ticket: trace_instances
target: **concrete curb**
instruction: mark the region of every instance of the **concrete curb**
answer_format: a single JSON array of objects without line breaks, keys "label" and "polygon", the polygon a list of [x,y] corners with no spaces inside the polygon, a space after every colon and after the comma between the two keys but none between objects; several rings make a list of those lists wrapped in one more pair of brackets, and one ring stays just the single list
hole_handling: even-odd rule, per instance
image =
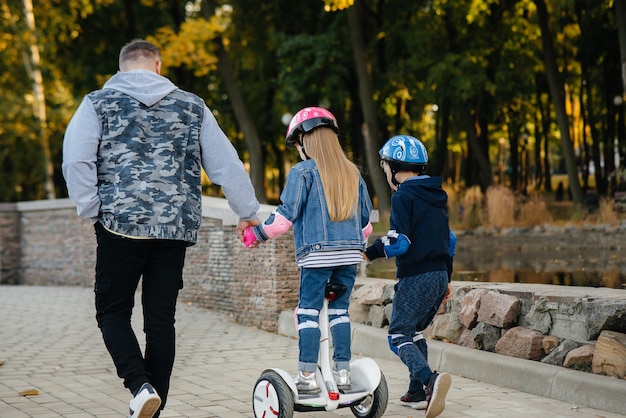
[{"label": "concrete curb", "polygon": [[[607,377],[528,360],[505,356],[495,353],[472,349],[434,340],[428,340],[429,352],[429,364],[434,369],[475,380],[532,394],[616,413],[624,413],[626,409],[626,380]],[[386,331],[361,324],[352,324],[352,351],[369,357],[389,359],[398,359],[388,348]],[[296,338],[293,311],[283,311],[279,318],[278,334]]]}]

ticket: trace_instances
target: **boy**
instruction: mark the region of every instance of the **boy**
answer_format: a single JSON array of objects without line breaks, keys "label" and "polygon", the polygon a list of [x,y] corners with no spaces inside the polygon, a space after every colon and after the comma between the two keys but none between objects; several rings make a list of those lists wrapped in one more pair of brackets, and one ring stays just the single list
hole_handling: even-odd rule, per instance
[{"label": "boy", "polygon": [[447,208],[447,194],[442,188],[441,177],[431,177],[425,174],[428,162],[426,149],[422,142],[412,136],[402,135],[390,138],[379,152],[381,159],[381,167],[393,192],[391,202],[390,229],[387,235],[375,241],[365,252],[365,256],[369,261],[381,257],[396,257],[398,282],[395,286],[392,315],[388,331],[389,344],[392,351],[399,356],[410,372],[410,383],[408,392],[401,398],[401,402],[417,409],[426,409],[426,418],[438,417],[445,407],[445,398],[451,384],[450,374],[432,372],[427,361],[427,345],[420,332],[430,324],[442,302],[450,295],[449,276],[452,264]]}]

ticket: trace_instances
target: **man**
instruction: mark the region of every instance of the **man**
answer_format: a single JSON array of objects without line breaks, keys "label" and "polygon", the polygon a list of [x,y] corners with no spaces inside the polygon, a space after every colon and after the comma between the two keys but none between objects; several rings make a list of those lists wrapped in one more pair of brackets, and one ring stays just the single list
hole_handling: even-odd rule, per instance
[{"label": "man", "polygon": [[[231,208],[240,217],[236,233],[241,241],[245,227],[260,224],[257,214],[259,206],[249,177],[236,151],[201,98],[182,90],[161,74],[161,53],[155,45],[143,40],[134,40],[122,48],[119,58],[119,72],[108,80],[103,88],[86,95],[69,124],[65,134],[62,166],[70,197],[76,203],[78,215],[94,222],[97,241],[95,292],[96,319],[119,376],[133,395],[130,405],[130,418],[158,416],[166,403],[175,354],[175,308],[182,277],[186,247],[196,244],[201,218],[201,165],[214,183],[221,185]],[[142,301],[146,339],[145,356],[141,350],[131,324],[134,295],[142,276]]]}]

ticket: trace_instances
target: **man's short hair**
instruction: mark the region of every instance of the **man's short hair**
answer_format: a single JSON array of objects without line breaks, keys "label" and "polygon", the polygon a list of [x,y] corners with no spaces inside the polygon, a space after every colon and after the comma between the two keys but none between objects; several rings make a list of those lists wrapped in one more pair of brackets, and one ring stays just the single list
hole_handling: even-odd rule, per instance
[{"label": "man's short hair", "polygon": [[161,59],[161,54],[159,48],[149,41],[139,39],[135,39],[127,44],[121,49],[119,57],[119,65],[121,69],[123,63],[131,61],[135,61],[142,58],[153,59],[160,61]]}]

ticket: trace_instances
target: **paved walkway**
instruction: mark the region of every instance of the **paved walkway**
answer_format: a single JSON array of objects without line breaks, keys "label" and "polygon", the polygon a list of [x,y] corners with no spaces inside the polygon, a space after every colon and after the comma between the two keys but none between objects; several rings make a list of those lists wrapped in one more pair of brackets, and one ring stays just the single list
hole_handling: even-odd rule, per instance
[{"label": "paved walkway", "polygon": [[[125,417],[130,396],[117,377],[96,325],[93,309],[93,294],[91,289],[71,287],[0,286],[0,364],[0,418],[36,417]],[[169,401],[162,417],[202,417],[239,418],[252,416],[251,400],[253,387],[262,370],[268,367],[279,367],[294,373],[297,361],[297,343],[295,339],[235,324],[229,317],[220,313],[180,303],[177,316],[178,348]],[[443,417],[620,417],[625,415],[606,412],[483,383],[454,375]],[[423,413],[403,406],[397,400],[407,387],[407,372],[399,360],[375,358],[388,381],[390,398],[385,417],[394,418],[423,417]],[[295,413],[294,417],[353,417],[349,408],[333,412],[313,413]],[[21,396],[21,391],[36,390],[39,395]],[[141,329],[138,309],[134,323],[137,330]]]}]

